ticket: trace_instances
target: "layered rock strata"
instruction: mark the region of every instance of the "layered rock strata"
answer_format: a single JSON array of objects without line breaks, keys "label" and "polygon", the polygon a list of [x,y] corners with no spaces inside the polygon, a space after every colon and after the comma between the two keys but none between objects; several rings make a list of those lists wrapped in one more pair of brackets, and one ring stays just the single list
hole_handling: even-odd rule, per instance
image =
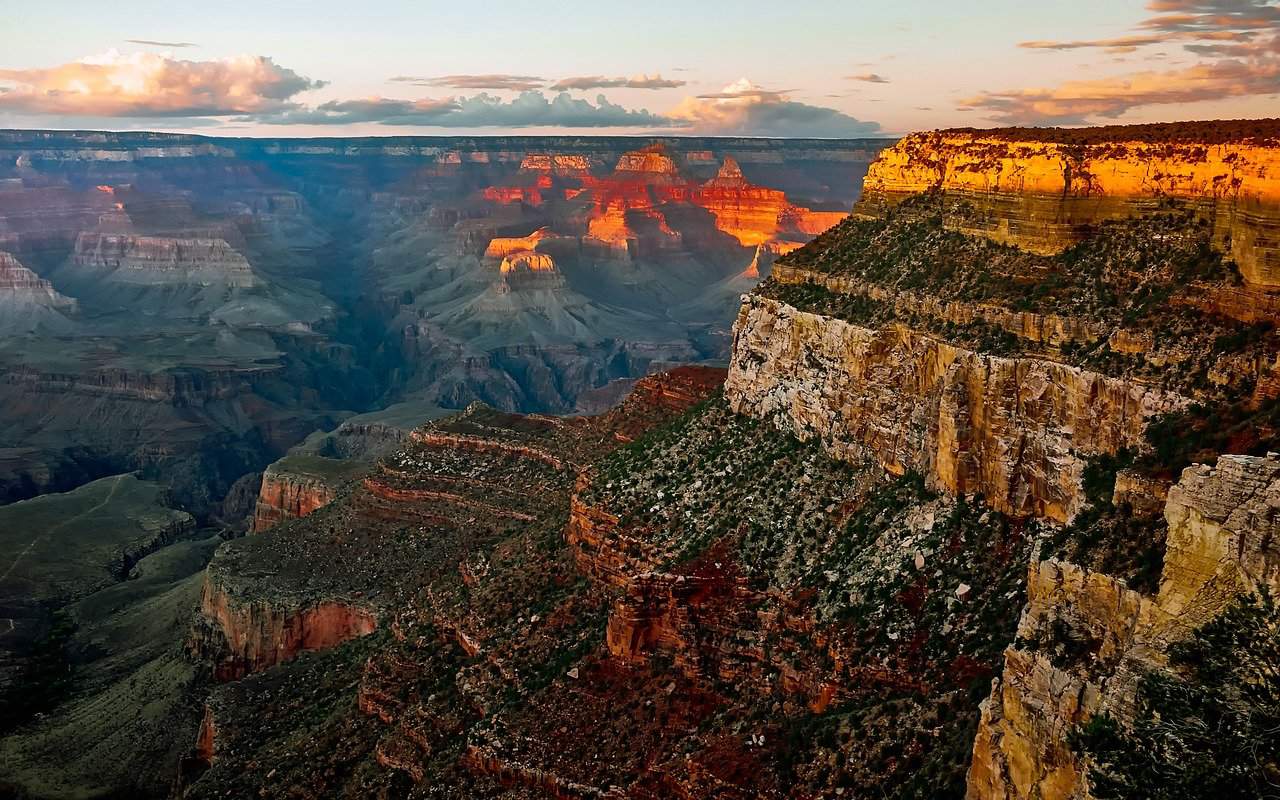
[{"label": "layered rock strata", "polygon": [[917,469],[934,485],[954,494],[982,494],[994,508],[1014,515],[1045,517],[1065,523],[1083,504],[1080,479],[1087,456],[1141,446],[1147,419],[1185,405],[1185,399],[1132,381],[1109,377],[1044,359],[995,357],[975,352],[897,325],[878,331],[806,312],[766,298],[746,297],[735,328],[734,349],[725,391],[731,407],[740,413],[771,421],[803,438],[818,437],[835,457],[854,459],[870,455],[895,475]]},{"label": "layered rock strata", "polygon": [[[1243,593],[1280,590],[1280,527],[1275,510],[1280,504],[1280,457],[1269,457],[1221,456],[1214,467],[1199,465],[1187,468],[1170,491],[1163,512],[1168,525],[1168,544],[1158,593],[1154,598],[1135,592],[1114,578],[1055,560],[1033,563],[1028,576],[1028,603],[1019,625],[1018,643],[1006,651],[1004,669],[983,709],[967,786],[970,800],[1033,798],[1089,798],[1088,763],[1069,745],[1071,732],[1097,714],[1108,713],[1123,725],[1131,725],[1140,679],[1148,672],[1166,666],[1170,647],[1229,607]],[[1064,629],[1088,645],[1085,657],[1065,657],[1052,648]]]},{"label": "layered rock strata", "polygon": [[228,590],[220,580],[216,569],[206,573],[196,625],[188,646],[194,658],[212,666],[214,678],[222,681],[233,680],[287,661],[306,651],[327,649],[353,638],[370,634],[377,629],[378,619],[374,612],[356,600],[324,600],[278,603],[245,599]]},{"label": "layered rock strata", "polygon": [[194,277],[203,275],[234,286],[246,287],[255,285],[256,281],[252,268],[244,256],[223,239],[175,238],[121,234],[85,233],[77,237],[73,260],[80,268],[113,272],[118,278],[140,282],[159,280],[171,272]]},{"label": "layered rock strata", "polygon": [[304,517],[334,500],[336,487],[322,477],[292,469],[288,465],[277,462],[265,471],[255,507],[252,528],[256,532],[263,531],[283,521]]},{"label": "layered rock strata", "polygon": [[868,172],[856,213],[874,215],[912,195],[935,190],[974,205],[977,215],[956,223],[964,230],[1038,253],[1053,254],[1086,237],[1092,228],[1104,220],[1155,212],[1170,198],[1188,202],[1213,223],[1216,240],[1229,251],[1248,286],[1280,290],[1280,149],[1244,137],[1238,141],[1215,141],[1210,130],[1214,123],[1202,124],[1203,144],[1196,141],[1196,130],[1176,143],[1135,139],[1137,131],[1119,129],[1111,140],[1084,143],[1044,140],[998,132],[952,131],[912,134],[883,152]]}]

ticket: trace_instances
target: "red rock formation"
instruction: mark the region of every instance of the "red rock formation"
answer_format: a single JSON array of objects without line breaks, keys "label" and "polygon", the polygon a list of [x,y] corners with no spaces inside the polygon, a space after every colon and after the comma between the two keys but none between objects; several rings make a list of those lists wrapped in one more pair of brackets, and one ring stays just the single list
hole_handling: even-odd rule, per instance
[{"label": "red rock formation", "polygon": [[726,157],[718,175],[694,191],[690,198],[691,202],[708,210],[715,216],[718,229],[735,237],[743,246],[756,246],[769,241],[779,234],[801,234],[809,237],[818,235],[836,224],[846,216],[846,212],[817,212],[791,205],[782,191],[752,184],[745,179],[737,162],[731,157]]},{"label": "red rock formation", "polygon": [[195,658],[212,665],[214,678],[220,681],[234,680],[289,660],[305,651],[331,648],[353,638],[370,634],[377,628],[378,620],[371,610],[349,602],[337,600],[309,602],[298,606],[283,600],[277,604],[265,599],[246,602],[228,593],[219,578],[210,571],[206,575],[202,591],[199,617],[188,646]]},{"label": "red rock formation", "polygon": [[462,494],[435,490],[398,488],[375,478],[366,478],[362,483],[364,489],[376,497],[396,502],[412,502],[437,501],[463,508],[482,511],[488,514],[528,522],[536,519],[531,515],[468,499]]},{"label": "red rock formation", "polygon": [[509,186],[503,187],[493,186],[485,189],[483,195],[485,200],[505,205],[521,203],[536,207],[544,204],[544,198],[542,189],[547,187],[527,187]]},{"label": "red rock formation", "polygon": [[493,453],[539,461],[555,469],[563,469],[565,465],[560,458],[542,449],[475,437],[444,433],[428,429],[412,431],[411,440],[433,447],[467,450],[472,452]]},{"label": "red rock formation", "polygon": [[252,528],[253,532],[261,532],[286,520],[304,517],[331,502],[335,495],[335,488],[317,477],[291,471],[274,469],[274,465],[264,473],[255,510]]},{"label": "red rock formation", "polygon": [[212,708],[206,705],[195,745],[195,756],[207,764],[211,764],[216,756],[216,725]]},{"label": "red rock formation", "polygon": [[783,216],[790,206],[783,191],[752,185],[746,181],[737,162],[731,157],[726,157],[718,175],[694,191],[691,199],[693,203],[707,209],[715,216],[718,229],[735,237],[745,246],[755,246],[769,240],[777,233]]}]

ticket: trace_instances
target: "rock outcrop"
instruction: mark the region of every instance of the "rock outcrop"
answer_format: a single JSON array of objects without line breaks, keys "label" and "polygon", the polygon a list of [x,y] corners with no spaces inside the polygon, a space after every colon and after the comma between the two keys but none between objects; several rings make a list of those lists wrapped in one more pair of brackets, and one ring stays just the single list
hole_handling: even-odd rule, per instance
[{"label": "rock outcrop", "polygon": [[875,330],[801,311],[768,298],[746,297],[737,322],[726,396],[735,411],[772,422],[803,438],[818,437],[837,458],[855,459],[870,455],[895,475],[916,469],[936,486],[955,494],[981,494],[996,508],[1012,515],[1045,517],[1062,522],[1071,519],[1083,503],[1080,481],[1086,457],[1141,446],[1147,419],[1184,406],[1185,399],[1147,386],[1036,358],[1007,358],[984,355],[899,326]]},{"label": "rock outcrop", "polygon": [[548,254],[529,251],[513,252],[504,258],[499,267],[499,276],[498,289],[503,292],[518,291],[526,289],[556,289],[566,286],[564,278],[557,267],[555,260]]},{"label": "rock outcrop", "polygon": [[211,666],[215,680],[227,682],[287,661],[305,651],[327,649],[353,638],[370,634],[378,628],[378,619],[374,612],[355,600],[289,601],[275,603],[262,600],[247,600],[228,590],[216,568],[206,573],[201,595],[199,615],[188,644],[192,658]]},{"label": "rock outcrop", "polygon": [[287,459],[282,462],[276,462],[264,472],[261,487],[254,510],[252,531],[260,532],[284,521],[303,517],[326,505],[334,499],[336,488],[328,478],[317,475],[314,471],[304,472],[296,466],[297,459]]},{"label": "rock outcrop", "polygon": [[20,335],[39,331],[62,333],[68,333],[74,326],[68,316],[76,314],[78,302],[56,291],[50,282],[41,278],[27,268],[12,254],[0,250],[0,333],[7,335]]},{"label": "rock outcrop", "polygon": [[[969,800],[1040,798],[1048,800],[1089,797],[1088,762],[1071,749],[1069,734],[1096,714],[1108,713],[1123,725],[1131,725],[1139,681],[1146,672],[1166,666],[1170,647],[1229,607],[1243,593],[1280,590],[1280,526],[1275,511],[1280,505],[1280,457],[1221,456],[1215,467],[1198,465],[1187,468],[1169,492],[1164,514],[1168,527],[1168,543],[1158,594],[1152,598],[1132,590],[1116,579],[1056,560],[1033,563],[1028,576],[1028,603],[1019,625],[1018,643],[1006,651],[1004,670],[984,705],[968,782]],[[1080,644],[1064,653],[1063,629]]]},{"label": "rock outcrop", "polygon": [[956,223],[961,229],[1038,253],[1056,253],[1082,239],[1101,221],[1154,212],[1167,197],[1187,201],[1213,224],[1216,241],[1228,248],[1248,286],[1280,290],[1280,150],[1244,136],[1224,141],[1213,133],[1216,122],[1186,126],[1177,143],[1146,138],[1140,128],[1111,128],[1075,141],[1068,131],[1029,135],[1019,132],[945,131],[910,135],[882,153],[868,172],[856,213],[874,215],[912,195],[935,190],[973,205],[977,214]]},{"label": "rock outcrop", "polygon": [[176,277],[216,282],[239,287],[253,286],[257,282],[251,266],[245,257],[223,239],[174,238],[126,234],[82,233],[76,240],[72,263],[84,269],[111,274],[115,279],[141,283],[172,280]]}]

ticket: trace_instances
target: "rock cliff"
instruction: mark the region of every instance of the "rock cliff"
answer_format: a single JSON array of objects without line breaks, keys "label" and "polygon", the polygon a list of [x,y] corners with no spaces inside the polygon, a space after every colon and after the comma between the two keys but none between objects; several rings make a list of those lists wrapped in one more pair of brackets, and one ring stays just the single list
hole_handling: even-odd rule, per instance
[{"label": "rock cliff", "polygon": [[304,517],[333,500],[336,489],[326,478],[300,468],[296,459],[275,463],[265,471],[253,514],[252,531],[263,531],[285,520]]},{"label": "rock cliff", "polygon": [[190,638],[190,654],[196,659],[209,665],[216,680],[234,680],[292,659],[304,651],[327,649],[353,638],[371,634],[378,626],[377,616],[357,601],[330,600],[292,604],[245,601],[226,589],[215,568],[206,573],[196,625]]},{"label": "rock cliff", "polygon": [[84,233],[77,238],[73,258],[74,264],[81,268],[111,274],[115,279],[143,283],[171,279],[167,276],[172,273],[191,279],[212,281],[238,287],[254,286],[255,278],[249,262],[223,239],[187,239],[115,234]]},{"label": "rock cliff", "polygon": [[1222,456],[1214,467],[1199,465],[1188,468],[1170,491],[1163,515],[1168,524],[1168,541],[1158,593],[1152,598],[1132,590],[1114,578],[1055,560],[1033,563],[1028,578],[1028,603],[1019,626],[1017,643],[1005,653],[1004,669],[985,704],[975,744],[967,798],[1089,798],[1089,761],[1069,744],[1073,732],[1096,715],[1107,714],[1131,727],[1143,674],[1167,667],[1170,649],[1230,607],[1241,594],[1280,590],[1280,548],[1276,544],[1277,525],[1274,510],[1280,503],[1280,458],[1270,457]]},{"label": "rock cliff", "polygon": [[8,252],[0,251],[0,332],[13,336],[41,332],[69,333],[75,326],[70,318],[77,310],[77,301],[56,291],[50,282],[39,277]]},{"label": "rock cliff", "polygon": [[980,494],[1005,513],[1067,521],[1082,507],[1080,477],[1087,457],[1140,446],[1148,419],[1184,406],[1184,398],[1143,385],[1041,359],[996,357],[973,351],[900,326],[876,330],[801,311],[766,298],[747,297],[739,316],[726,393],[730,406],[741,413],[772,421],[803,438],[818,437],[832,454],[852,460],[870,455],[894,474],[920,470],[933,485],[955,494]]},{"label": "rock cliff", "polygon": [[1272,143],[1243,134],[1224,139],[1215,133],[1216,122],[1188,125],[1175,143],[1149,137],[1140,127],[1107,129],[1076,142],[1070,134],[1039,136],[1015,132],[948,131],[910,135],[883,153],[868,172],[858,213],[875,215],[911,195],[936,190],[972,204],[979,212],[956,227],[1039,253],[1056,253],[1087,236],[1101,221],[1154,212],[1166,197],[1186,201],[1212,223],[1217,243],[1227,246],[1248,286],[1280,290],[1280,156]]}]

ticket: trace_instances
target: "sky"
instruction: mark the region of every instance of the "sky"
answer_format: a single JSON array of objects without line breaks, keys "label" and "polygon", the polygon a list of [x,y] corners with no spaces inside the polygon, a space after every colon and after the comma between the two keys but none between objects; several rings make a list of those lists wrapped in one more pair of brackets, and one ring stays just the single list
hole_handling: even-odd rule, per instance
[{"label": "sky", "polygon": [[0,0],[0,127],[140,129],[236,136],[320,136],[572,133],[856,137],[956,126],[1065,125],[1280,116],[1280,0],[972,0],[966,4],[939,0],[770,0],[651,0],[647,3],[363,0],[222,0],[197,4],[143,0]]}]

